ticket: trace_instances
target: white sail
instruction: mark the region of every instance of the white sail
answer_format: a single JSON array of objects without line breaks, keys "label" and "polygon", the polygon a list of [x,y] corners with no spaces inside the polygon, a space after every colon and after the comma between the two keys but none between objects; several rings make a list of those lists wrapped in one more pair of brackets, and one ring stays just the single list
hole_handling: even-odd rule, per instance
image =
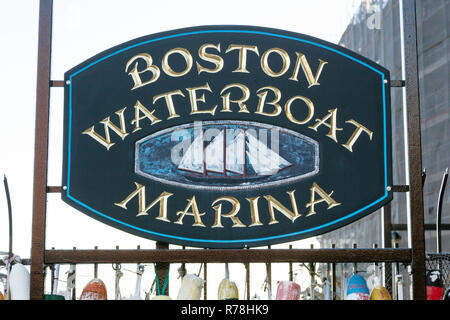
[{"label": "white sail", "polygon": [[222,173],[224,172],[224,130],[222,130],[205,149],[205,154],[206,170],[211,172]]},{"label": "white sail", "polygon": [[244,166],[245,148],[244,143],[245,145],[245,137],[244,133],[241,129],[238,134],[233,136],[231,142],[227,144],[226,151],[226,170],[235,173],[240,174],[244,174]]},{"label": "white sail", "polygon": [[194,139],[193,143],[189,146],[178,167],[179,169],[199,173],[203,173],[203,135],[201,134]]},{"label": "white sail", "polygon": [[259,175],[273,175],[281,169],[291,164],[268,147],[262,142],[251,134],[247,134],[248,140],[248,149],[247,154],[249,158],[249,161],[255,171]]}]

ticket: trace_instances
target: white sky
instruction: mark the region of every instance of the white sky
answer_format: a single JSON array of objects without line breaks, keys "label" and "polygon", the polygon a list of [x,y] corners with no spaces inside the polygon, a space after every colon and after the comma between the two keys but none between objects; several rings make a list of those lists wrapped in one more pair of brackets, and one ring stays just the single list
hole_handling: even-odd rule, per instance
[{"label": "white sky", "polygon": [[[277,28],[306,34],[332,42],[337,43],[361,0],[264,0],[252,1],[236,0],[216,1],[192,0],[188,1],[100,0],[54,0],[52,65],[51,80],[62,80],[64,72],[92,56],[117,44],[145,35],[167,30],[198,25],[227,24],[252,25]],[[35,111],[38,32],[38,1],[32,0],[0,1],[0,172],[1,176],[0,197],[0,251],[8,251],[8,213],[3,184],[3,173],[7,176],[12,199],[13,217],[13,251],[23,258],[30,258],[31,241]],[[88,217],[62,202],[59,194],[48,194],[46,247],[61,249],[81,248],[90,249],[97,245],[100,249],[121,248],[135,248],[139,244],[143,249],[154,248],[154,242],[114,229]],[[63,88],[52,88],[51,94],[48,185],[61,186],[62,149]],[[208,296],[215,299],[218,285],[223,276],[223,266],[217,264],[216,268],[208,265]],[[266,297],[260,288],[266,274],[263,264],[252,266],[251,293]],[[232,264],[230,268],[230,276],[238,283],[240,298],[244,298],[245,274],[243,264]],[[93,275],[93,266],[77,266],[77,296]],[[111,265],[100,265],[99,276],[106,282],[110,299],[114,297],[114,275]],[[135,276],[130,272],[124,272],[121,289],[123,296],[129,296],[134,290]],[[142,291],[148,291],[154,276],[153,267],[148,266],[143,278]],[[174,299],[178,291],[177,265],[171,267],[171,295]],[[279,272],[273,272],[273,286],[279,280],[287,280],[287,264],[279,265]],[[315,240],[309,239],[293,245],[308,247]],[[189,273],[197,273],[199,264],[186,266]],[[127,265],[122,267],[135,271],[135,265]],[[61,277],[65,279],[66,268],[61,268]],[[219,270],[218,277],[214,277],[214,270]],[[60,283],[60,289],[65,289],[65,283]],[[287,244],[273,247],[287,247]]]}]

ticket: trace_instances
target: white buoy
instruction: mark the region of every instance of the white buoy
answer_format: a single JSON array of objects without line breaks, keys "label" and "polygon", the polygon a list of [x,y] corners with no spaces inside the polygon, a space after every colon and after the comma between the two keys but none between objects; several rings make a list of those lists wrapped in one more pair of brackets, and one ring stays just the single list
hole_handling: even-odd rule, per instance
[{"label": "white buoy", "polygon": [[17,263],[12,266],[9,276],[9,284],[11,295],[11,300],[30,300],[30,274],[26,268],[21,263]]},{"label": "white buoy", "polygon": [[205,281],[199,277],[193,274],[187,274],[182,278],[182,283],[177,296],[177,300],[200,300],[201,296],[201,292]]}]

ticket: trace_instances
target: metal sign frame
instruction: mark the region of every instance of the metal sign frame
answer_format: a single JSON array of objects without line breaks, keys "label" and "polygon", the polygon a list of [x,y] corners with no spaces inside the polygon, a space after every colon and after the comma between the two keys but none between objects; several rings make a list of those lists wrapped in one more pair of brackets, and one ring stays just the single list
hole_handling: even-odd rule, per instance
[{"label": "metal sign frame", "polygon": [[[34,168],[32,233],[30,298],[34,300],[44,299],[44,273],[46,265],[60,263],[76,264],[81,263],[112,263],[116,262],[129,263],[139,262],[144,263],[156,262],[161,275],[166,274],[168,263],[184,263],[241,262],[245,263],[264,262],[327,262],[334,263],[357,262],[399,262],[410,263],[412,267],[413,300],[426,300],[425,267],[424,217],[421,176],[422,168],[420,115],[416,15],[416,1],[404,1],[403,6],[403,17],[404,47],[406,59],[406,78],[402,81],[391,81],[391,87],[406,87],[406,98],[408,114],[408,157],[410,161],[409,172],[410,186],[393,186],[393,192],[409,192],[411,207],[410,219],[411,248],[404,249],[378,248],[370,249],[246,249],[173,250],[168,250],[168,244],[157,242],[155,250],[49,250],[45,249],[46,209],[47,193],[62,192],[62,187],[47,186],[48,147],[49,135],[49,104],[51,87],[64,87],[64,81],[50,79],[51,61],[52,27],[53,0],[41,0],[39,12],[39,31],[36,106],[35,149]],[[390,244],[390,218],[389,203],[383,212],[385,224],[384,241],[386,247]],[[165,280],[160,278],[160,282]]]}]

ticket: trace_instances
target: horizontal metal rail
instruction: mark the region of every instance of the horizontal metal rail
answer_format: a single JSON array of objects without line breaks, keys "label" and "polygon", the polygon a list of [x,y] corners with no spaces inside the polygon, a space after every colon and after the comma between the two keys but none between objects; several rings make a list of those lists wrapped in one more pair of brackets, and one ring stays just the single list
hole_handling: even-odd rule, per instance
[{"label": "horizontal metal rail", "polygon": [[45,250],[45,264],[81,264],[104,263],[150,263],[154,262],[177,263],[222,263],[226,262],[235,263],[300,262],[338,263],[357,262],[411,262],[412,257],[410,249],[190,249],[186,250],[178,249],[152,249],[128,250],[124,249],[116,250],[112,249],[104,250]]},{"label": "horizontal metal rail", "polygon": [[[392,224],[391,227],[392,230],[406,231],[407,229],[407,224]],[[424,230],[432,230],[432,231],[436,230],[436,225],[434,224],[424,224]],[[450,224],[441,224],[441,230],[450,230]]]}]

